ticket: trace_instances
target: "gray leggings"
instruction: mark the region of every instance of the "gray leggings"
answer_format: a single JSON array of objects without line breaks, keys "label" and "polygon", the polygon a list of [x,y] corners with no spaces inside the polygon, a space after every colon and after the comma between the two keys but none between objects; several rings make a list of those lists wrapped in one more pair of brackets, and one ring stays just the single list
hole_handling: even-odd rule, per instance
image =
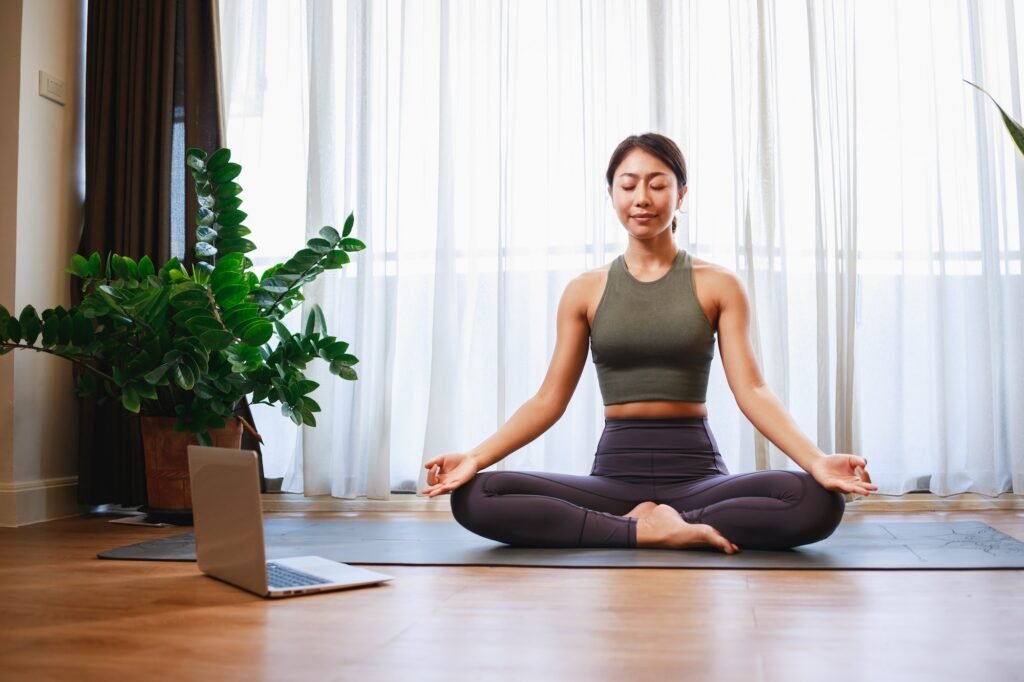
[{"label": "gray leggings", "polygon": [[535,472],[482,472],[452,493],[451,504],[456,521],[472,532],[506,544],[535,547],[636,547],[636,520],[621,516],[641,502],[652,501],[673,506],[687,522],[709,524],[743,549],[786,549],[819,541],[831,535],[842,519],[845,503],[840,493],[823,489],[808,473],[776,470],[730,475],[725,467],[705,417],[671,419],[607,419],[590,476]]}]

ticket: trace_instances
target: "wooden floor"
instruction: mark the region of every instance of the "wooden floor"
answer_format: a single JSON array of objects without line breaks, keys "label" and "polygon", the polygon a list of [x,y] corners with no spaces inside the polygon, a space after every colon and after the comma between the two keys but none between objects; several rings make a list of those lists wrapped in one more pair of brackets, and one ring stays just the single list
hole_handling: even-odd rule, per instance
[{"label": "wooden floor", "polygon": [[[0,680],[259,680],[787,680],[1024,680],[1024,571],[811,571],[616,569],[549,569],[506,567],[385,567],[397,579],[387,586],[269,602],[198,574],[195,564],[96,560],[99,550],[181,531],[110,525],[105,518],[76,518],[17,529],[0,529]],[[981,520],[1024,541],[1024,511],[907,513],[849,512],[844,522]]]}]

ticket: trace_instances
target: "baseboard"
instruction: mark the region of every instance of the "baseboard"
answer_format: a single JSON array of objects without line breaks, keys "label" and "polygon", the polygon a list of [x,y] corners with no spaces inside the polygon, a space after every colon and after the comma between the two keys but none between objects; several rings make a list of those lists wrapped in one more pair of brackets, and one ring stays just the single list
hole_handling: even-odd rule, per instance
[{"label": "baseboard", "polygon": [[78,476],[69,476],[56,478],[14,482],[0,482],[0,527],[17,527],[79,515],[83,511],[77,500]]},{"label": "baseboard", "polygon": [[901,512],[924,511],[973,511],[996,510],[1024,510],[1024,494],[1005,493],[995,496],[990,496],[973,493],[968,493],[946,496],[941,496],[930,493],[908,493],[903,495],[881,495],[877,494],[847,502],[846,511],[888,511]]},{"label": "baseboard", "polygon": [[[446,495],[433,498],[427,498],[414,495],[394,494],[389,499],[383,500],[333,498],[329,496],[308,497],[295,493],[277,493],[262,495],[264,512],[418,512],[423,511],[450,512],[450,496]],[[1024,495],[1006,493],[995,497],[969,493],[942,497],[929,493],[909,493],[904,495],[874,495],[848,502],[846,511],[966,511],[1019,509],[1024,510]]]},{"label": "baseboard", "polygon": [[392,494],[389,499],[383,500],[361,498],[345,499],[328,496],[307,497],[297,493],[273,493],[262,495],[262,507],[265,512],[441,512],[450,513],[450,496],[446,495],[430,498],[409,494]]}]

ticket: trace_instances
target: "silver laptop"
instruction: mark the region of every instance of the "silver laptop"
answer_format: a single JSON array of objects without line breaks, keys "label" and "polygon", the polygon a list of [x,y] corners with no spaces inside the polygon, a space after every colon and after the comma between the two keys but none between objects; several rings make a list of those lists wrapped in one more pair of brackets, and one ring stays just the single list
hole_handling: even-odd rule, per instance
[{"label": "silver laptop", "polygon": [[188,449],[198,569],[210,576],[265,597],[282,597],[379,584],[394,578],[390,576],[316,556],[304,556],[266,561],[257,454],[253,451],[189,445]]}]

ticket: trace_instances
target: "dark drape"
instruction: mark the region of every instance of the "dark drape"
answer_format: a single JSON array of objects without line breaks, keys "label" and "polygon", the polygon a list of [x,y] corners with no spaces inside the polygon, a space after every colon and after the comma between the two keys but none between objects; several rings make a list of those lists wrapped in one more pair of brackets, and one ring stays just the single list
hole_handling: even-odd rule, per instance
[{"label": "dark drape", "polygon": [[[223,145],[218,58],[217,6],[216,0],[89,0],[87,17],[85,107],[86,191],[80,253],[117,253],[137,259],[146,254],[159,265],[172,256],[173,229],[179,230],[174,241],[185,244],[185,255],[190,256],[195,242],[192,217],[196,204],[189,176],[171,171],[182,168],[184,147],[197,146],[211,151]],[[118,503],[129,507],[146,503],[146,491],[138,418],[122,410],[119,404],[83,400],[79,423],[79,499],[84,504]],[[183,144],[173,145],[176,120],[184,134]],[[180,216],[184,207],[184,219],[172,224],[172,212]]]}]

